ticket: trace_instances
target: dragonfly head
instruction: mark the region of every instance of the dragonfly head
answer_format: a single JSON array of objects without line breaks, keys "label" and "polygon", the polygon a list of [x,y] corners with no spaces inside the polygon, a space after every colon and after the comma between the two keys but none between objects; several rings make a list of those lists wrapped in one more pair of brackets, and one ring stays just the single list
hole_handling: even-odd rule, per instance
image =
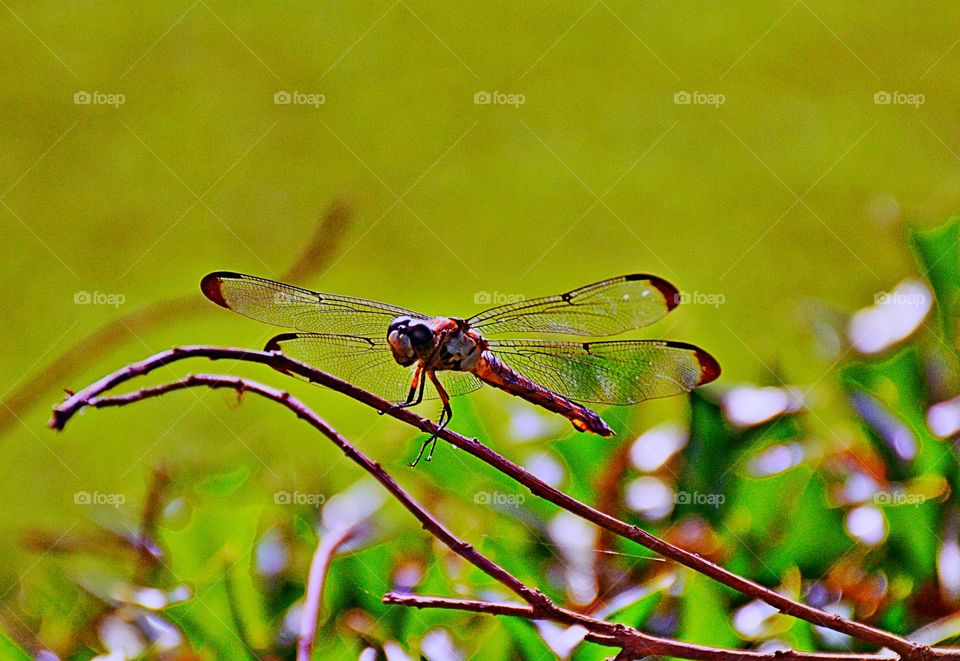
[{"label": "dragonfly head", "polygon": [[387,332],[387,339],[396,361],[403,366],[409,366],[430,353],[434,346],[435,337],[433,330],[425,321],[405,316],[396,318],[390,325]]}]

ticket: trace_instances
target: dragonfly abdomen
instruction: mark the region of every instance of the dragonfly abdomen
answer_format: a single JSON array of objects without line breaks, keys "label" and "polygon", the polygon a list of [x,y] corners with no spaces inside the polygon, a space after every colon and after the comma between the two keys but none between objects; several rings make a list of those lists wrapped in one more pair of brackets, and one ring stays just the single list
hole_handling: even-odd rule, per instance
[{"label": "dragonfly abdomen", "polygon": [[614,432],[594,411],[535,383],[500,360],[490,351],[484,351],[473,372],[481,381],[556,413],[568,418],[578,431],[588,431],[606,437],[613,436]]}]

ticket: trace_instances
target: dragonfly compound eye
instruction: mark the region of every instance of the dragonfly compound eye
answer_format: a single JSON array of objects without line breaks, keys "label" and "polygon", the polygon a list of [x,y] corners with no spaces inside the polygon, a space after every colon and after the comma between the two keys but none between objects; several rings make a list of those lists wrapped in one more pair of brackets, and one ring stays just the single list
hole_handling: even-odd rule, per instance
[{"label": "dragonfly compound eye", "polygon": [[432,344],[433,340],[433,333],[431,329],[424,324],[418,323],[414,323],[407,326],[406,333],[410,340],[411,344],[415,347],[423,347]]},{"label": "dragonfly compound eye", "polygon": [[411,317],[405,316],[395,318],[388,327],[387,336],[389,338],[391,334],[397,331],[405,331],[408,323],[412,322]]}]

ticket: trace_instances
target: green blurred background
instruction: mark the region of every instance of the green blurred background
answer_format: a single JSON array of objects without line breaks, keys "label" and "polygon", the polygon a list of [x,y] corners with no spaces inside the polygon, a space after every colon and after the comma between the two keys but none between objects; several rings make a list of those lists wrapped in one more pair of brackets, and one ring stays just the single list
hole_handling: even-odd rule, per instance
[{"label": "green blurred background", "polygon": [[[815,352],[803,303],[815,299],[842,311],[856,310],[919,269],[907,246],[907,226],[932,227],[956,211],[960,197],[960,91],[956,83],[960,6],[952,3],[692,2],[445,3],[436,1],[279,3],[240,7],[216,0],[166,3],[58,3],[7,1],[0,10],[0,41],[7,65],[0,69],[0,213],[3,241],[0,319],[8,339],[0,374],[5,399],[83,337],[122,314],[184,295],[201,298],[197,282],[209,270],[228,269],[270,277],[281,276],[307,247],[319,218],[334,199],[347,199],[354,213],[334,260],[303,286],[378,299],[431,313],[469,316],[486,294],[534,297],[626,272],[651,272],[721,304],[684,305],[644,336],[693,341],[718,357],[725,371],[718,386],[783,379],[835,400],[834,359]],[[250,494],[299,489],[336,493],[360,474],[288,414],[222,393],[182,393],[131,408],[87,414],[58,436],[44,428],[59,388],[78,388],[124,363],[177,344],[208,343],[260,347],[274,330],[210,306],[142,331],[129,327],[120,342],[80,356],[81,371],[41,395],[3,435],[6,470],[0,485],[5,624],[37,630],[36,612],[19,604],[73,591],[64,558],[26,548],[19,542],[26,529],[75,534],[91,527],[89,510],[73,504],[76,491],[123,493],[135,519],[154,467],[165,462],[184,490],[211,474],[248,470]],[[339,397],[262,371],[201,364],[175,367],[158,378],[199,370],[237,371],[290,387],[422,496],[461,470],[483,485],[489,473],[443,446],[436,461],[410,472],[403,465],[417,445],[409,429]],[[478,434],[515,459],[531,451],[502,442],[520,402],[485,391],[460,402],[463,432]],[[624,411],[635,431],[687,414],[680,398]],[[53,647],[85,624],[84,608],[62,605],[39,635]],[[520,105],[476,104],[477,92],[523,95]],[[277,92],[323,95],[323,104],[275,104]],[[723,95],[720,105],[675,103],[679,92]],[[74,303],[80,292],[122,296],[122,305]],[[875,94],[912,94],[923,103],[875,103]],[[569,440],[600,452],[596,439]],[[842,415],[842,402],[822,416]],[[85,91],[93,103],[74,102]]]}]

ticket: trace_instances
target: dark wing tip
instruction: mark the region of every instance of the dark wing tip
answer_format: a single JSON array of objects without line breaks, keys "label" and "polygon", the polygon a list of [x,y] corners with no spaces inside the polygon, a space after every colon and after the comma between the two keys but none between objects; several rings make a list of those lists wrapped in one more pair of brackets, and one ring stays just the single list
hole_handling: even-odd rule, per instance
[{"label": "dark wing tip", "polygon": [[228,271],[217,271],[208,274],[201,279],[200,288],[204,295],[210,300],[220,306],[229,309],[229,306],[223,296],[222,289],[222,284],[224,280],[242,278],[241,274]]},{"label": "dark wing tip", "polygon": [[717,360],[710,354],[704,350],[692,344],[678,341],[664,341],[664,345],[675,348],[685,350],[694,354],[699,365],[700,376],[696,384],[691,387],[695,388],[707,384],[717,379],[721,373],[721,368]]},{"label": "dark wing tip", "polygon": [[299,333],[281,333],[270,339],[264,347],[264,351],[270,352],[271,351],[282,351],[281,343],[301,337]]},{"label": "dark wing tip", "polygon": [[721,368],[718,362],[712,355],[701,349],[696,348],[696,355],[700,365],[700,379],[697,386],[702,385],[712,382],[717,379],[721,373]]},{"label": "dark wing tip", "polygon": [[680,292],[674,285],[660,277],[648,274],[632,274],[625,276],[625,281],[632,281],[643,280],[647,281],[661,293],[667,305],[668,312],[676,307],[680,301]]}]

